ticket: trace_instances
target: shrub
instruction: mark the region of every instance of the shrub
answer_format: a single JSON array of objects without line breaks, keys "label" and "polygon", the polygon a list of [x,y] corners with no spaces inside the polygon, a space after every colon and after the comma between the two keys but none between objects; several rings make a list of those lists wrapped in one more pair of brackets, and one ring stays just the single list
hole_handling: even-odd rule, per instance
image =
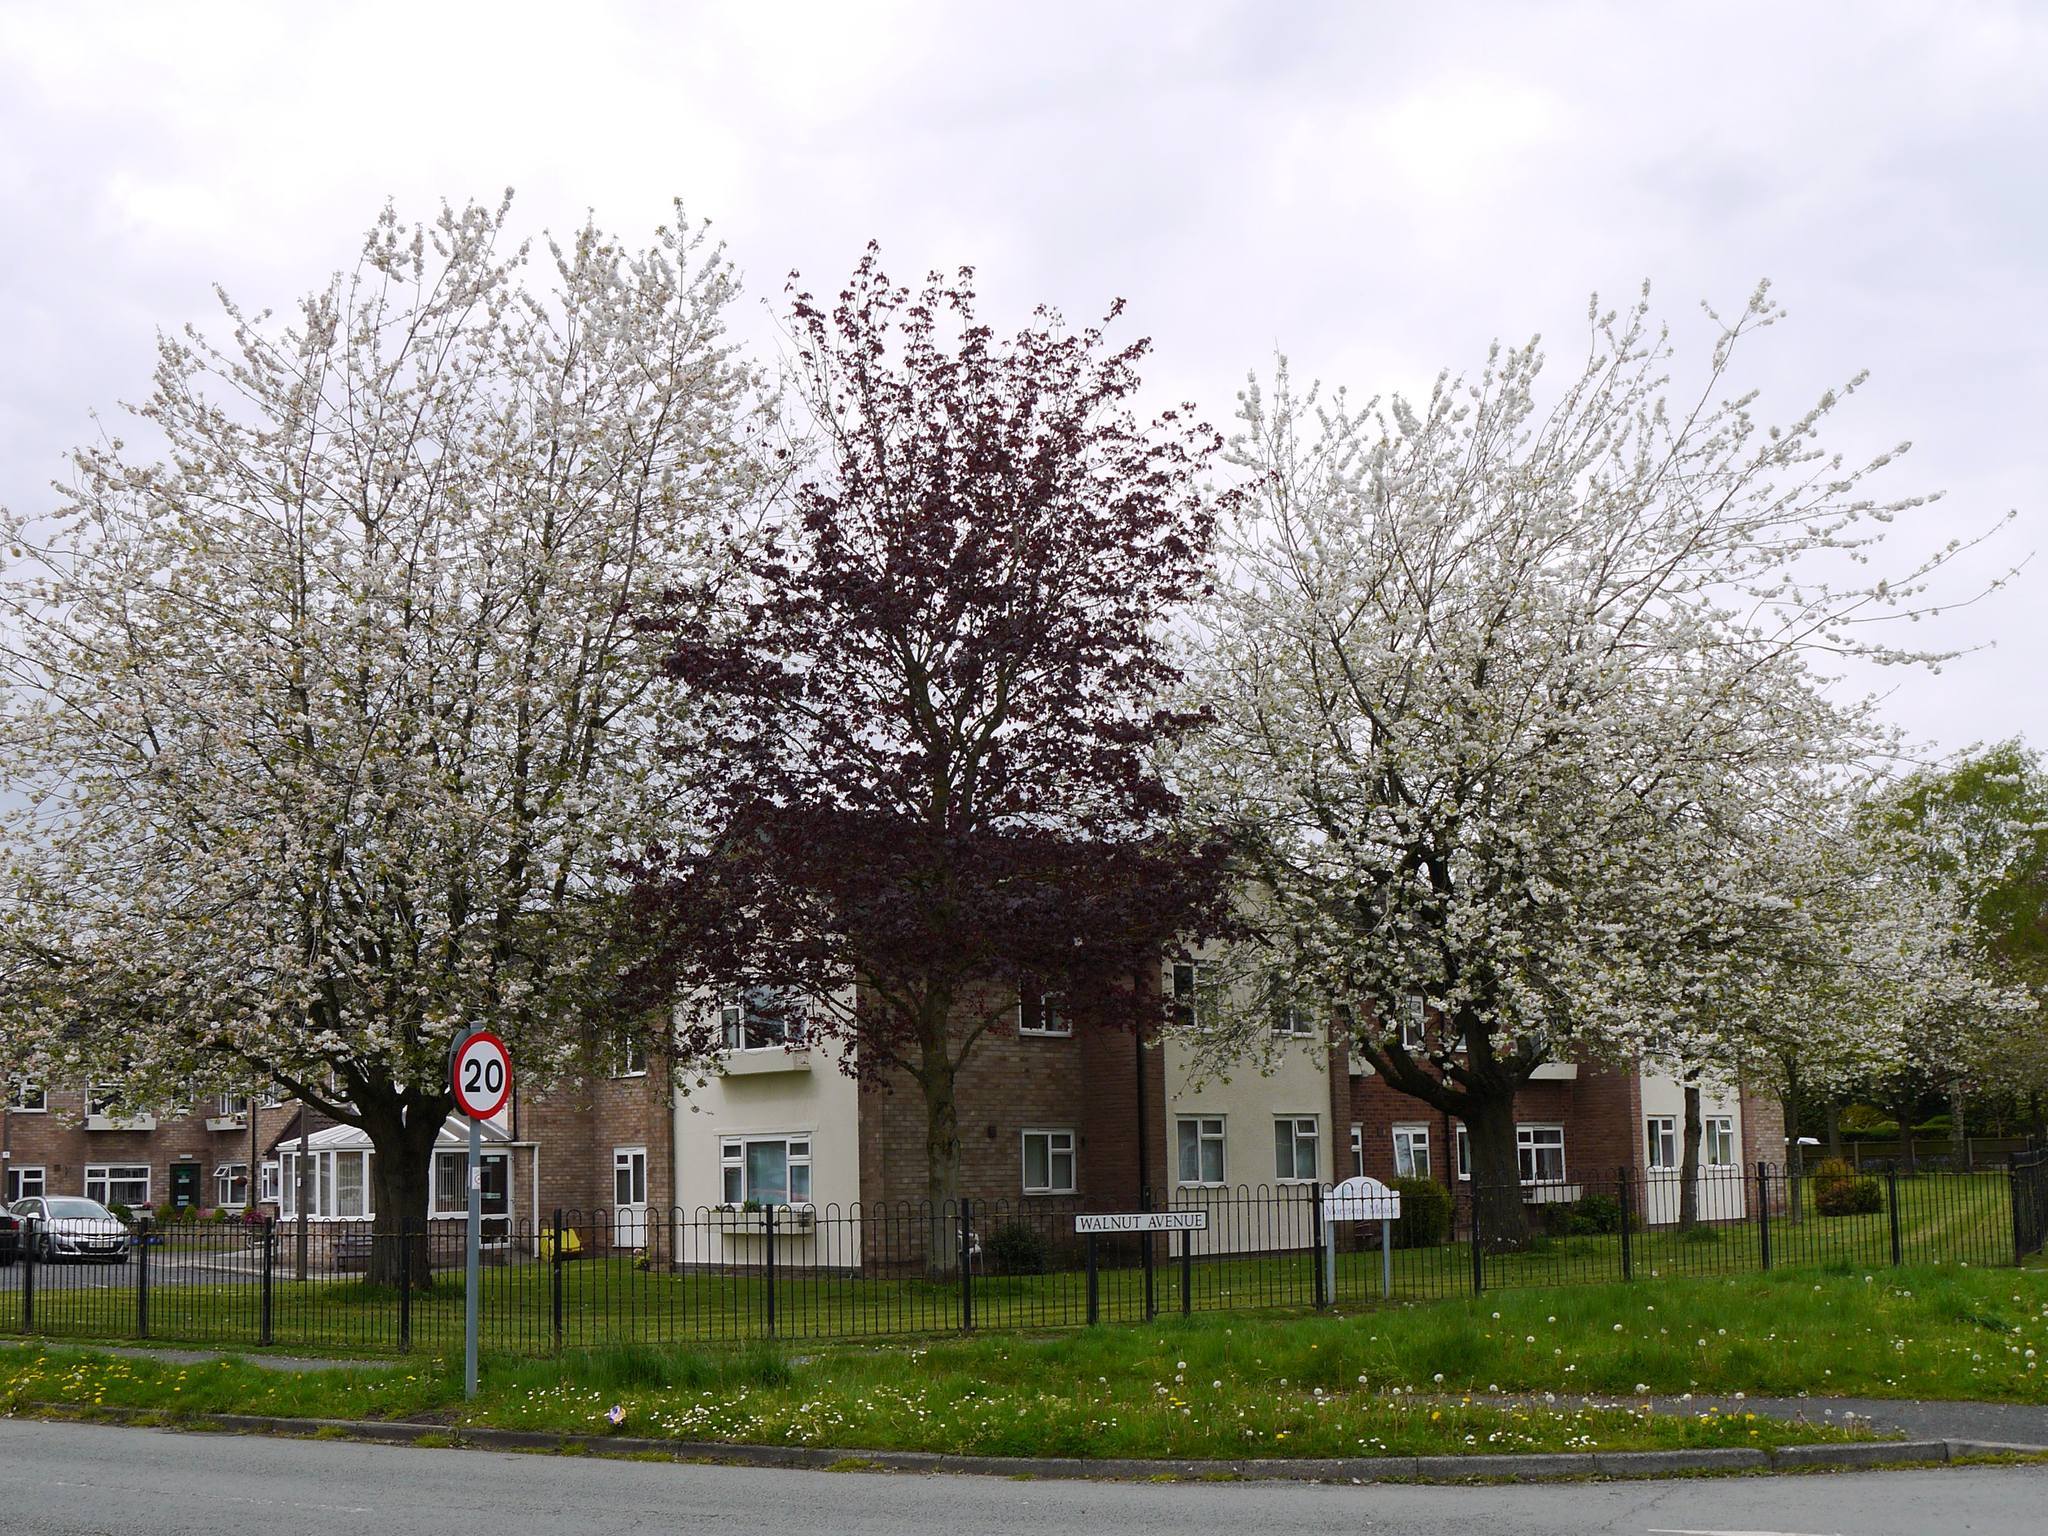
[{"label": "shrub", "polygon": [[1816,1183],[1814,1202],[1816,1210],[1822,1215],[1837,1216],[1875,1213],[1883,1208],[1883,1196],[1878,1180],[1873,1177],[1848,1175]]},{"label": "shrub", "polygon": [[1025,1223],[1014,1222],[995,1228],[984,1242],[983,1255],[989,1273],[1009,1275],[1033,1275],[1046,1273],[1050,1269],[1051,1247],[1048,1237],[1036,1227]]},{"label": "shrub", "polygon": [[1453,1204],[1451,1192],[1435,1180],[1419,1178],[1395,1178],[1389,1186],[1400,1194],[1401,1215],[1395,1224],[1394,1239],[1396,1247],[1409,1248],[1431,1247],[1443,1243],[1450,1234]]},{"label": "shrub", "polygon": [[1623,1213],[1620,1201],[1607,1195],[1591,1194],[1566,1207],[1562,1230],[1568,1235],[1578,1236],[1619,1234],[1623,1226]]},{"label": "shrub", "polygon": [[1696,1245],[1714,1245],[1722,1242],[1722,1233],[1719,1228],[1707,1225],[1696,1225],[1679,1233],[1679,1241]]}]

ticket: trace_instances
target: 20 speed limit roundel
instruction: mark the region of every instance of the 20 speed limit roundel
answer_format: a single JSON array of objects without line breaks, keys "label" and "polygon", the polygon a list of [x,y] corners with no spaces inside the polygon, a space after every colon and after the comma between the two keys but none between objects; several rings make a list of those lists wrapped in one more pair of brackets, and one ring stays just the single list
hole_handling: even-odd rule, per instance
[{"label": "20 speed limit roundel", "polygon": [[489,1119],[503,1108],[511,1089],[511,1066],[508,1049],[499,1037],[487,1031],[467,1037],[454,1058],[453,1090],[457,1105],[463,1114],[475,1119]]}]

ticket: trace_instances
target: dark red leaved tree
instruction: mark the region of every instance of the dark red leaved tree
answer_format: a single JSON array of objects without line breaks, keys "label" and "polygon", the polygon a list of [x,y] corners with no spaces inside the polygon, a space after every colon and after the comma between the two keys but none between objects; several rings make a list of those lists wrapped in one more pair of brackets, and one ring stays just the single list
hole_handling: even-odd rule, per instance
[{"label": "dark red leaved tree", "polygon": [[686,599],[646,621],[673,637],[670,665],[693,691],[716,815],[695,839],[649,857],[635,905],[652,950],[641,981],[665,995],[701,995],[709,1005],[685,1015],[686,1049],[716,1048],[717,1002],[743,989],[796,1011],[861,1074],[905,1073],[921,1092],[927,1119],[928,1194],[936,1206],[960,1193],[956,1078],[982,1038],[1011,1026],[1019,997],[1049,995],[1079,1028],[1150,1028],[1162,1013],[1161,959],[1218,927],[1224,907],[1222,846],[1179,835],[1180,801],[1155,767],[1157,751],[1197,723],[1161,703],[1177,679],[1167,629],[1177,609],[1202,590],[1219,507],[1201,475],[1220,438],[1177,412],[1143,425],[1130,407],[1146,342],[1111,349],[1099,328],[1070,331],[1044,308],[1016,336],[999,340],[976,317],[970,270],[914,294],[888,282],[872,246],[830,311],[792,285],[797,393],[816,426],[817,461],[742,559],[751,585],[741,613]]}]

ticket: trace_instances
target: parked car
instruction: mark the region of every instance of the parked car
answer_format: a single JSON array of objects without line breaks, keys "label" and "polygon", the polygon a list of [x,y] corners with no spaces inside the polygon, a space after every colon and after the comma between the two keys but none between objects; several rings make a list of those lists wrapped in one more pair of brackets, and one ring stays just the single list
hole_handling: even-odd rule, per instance
[{"label": "parked car", "polygon": [[9,1208],[0,1206],[0,1268],[14,1264],[20,1256],[22,1236],[22,1220]]},{"label": "parked car", "polygon": [[40,1262],[68,1260],[127,1263],[131,1242],[128,1228],[100,1202],[83,1197],[52,1196],[23,1199],[12,1206],[12,1213],[32,1234],[34,1257]]}]

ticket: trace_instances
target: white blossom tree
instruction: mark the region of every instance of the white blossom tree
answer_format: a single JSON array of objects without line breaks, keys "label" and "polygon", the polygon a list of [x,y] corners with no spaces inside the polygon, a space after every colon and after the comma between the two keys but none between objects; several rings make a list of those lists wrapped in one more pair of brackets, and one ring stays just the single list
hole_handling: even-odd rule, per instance
[{"label": "white blossom tree", "polygon": [[[1202,691],[1217,728],[1182,767],[1205,805],[1244,831],[1255,942],[1234,962],[1265,977],[1263,991],[1321,998],[1356,1022],[1353,1046],[1393,1087],[1465,1122],[1483,1231],[1506,1245],[1525,1235],[1512,1107],[1517,1088],[1554,1055],[1621,1060],[1706,1048],[1740,936],[1784,907],[1764,861],[1746,857],[1754,818],[1792,774],[1826,779],[1886,745],[1870,706],[1833,694],[1811,668],[1816,656],[1909,659],[1872,638],[1871,621],[1920,614],[1952,544],[1880,580],[1868,568],[1887,526],[1922,500],[1874,501],[1865,482],[1895,455],[1848,467],[1819,440],[1836,393],[1785,427],[1766,427],[1728,381],[1737,347],[1779,315],[1762,288],[1719,333],[1696,389],[1675,400],[1666,375],[1674,351],[1643,300],[1623,314],[1591,312],[1589,352],[1573,377],[1545,395],[1539,346],[1493,350],[1476,380],[1441,376],[1426,401],[1349,402],[1277,377],[1243,392],[1234,454],[1250,490],[1205,636]],[[1422,1046],[1404,1045],[1394,1020],[1417,993],[1434,1021]]]},{"label": "white blossom tree", "polygon": [[452,1106],[444,1058],[452,1036],[485,1025],[504,1033],[529,1081],[543,1081],[582,1052],[603,1009],[616,861],[654,839],[678,796],[664,753],[678,701],[631,612],[642,597],[704,583],[700,562],[750,495],[755,384],[722,330],[736,282],[720,250],[681,218],[638,253],[587,225],[537,263],[506,234],[510,198],[409,226],[387,208],[355,263],[279,319],[223,300],[229,337],[165,336],[137,428],[144,449],[111,438],[80,451],[51,516],[9,521],[15,564],[6,585],[4,771],[25,806],[8,817],[7,949],[17,1055],[49,1073],[121,1070],[139,1095],[194,1072],[271,1083],[370,1137],[377,1230],[425,1217],[432,1142]]}]

